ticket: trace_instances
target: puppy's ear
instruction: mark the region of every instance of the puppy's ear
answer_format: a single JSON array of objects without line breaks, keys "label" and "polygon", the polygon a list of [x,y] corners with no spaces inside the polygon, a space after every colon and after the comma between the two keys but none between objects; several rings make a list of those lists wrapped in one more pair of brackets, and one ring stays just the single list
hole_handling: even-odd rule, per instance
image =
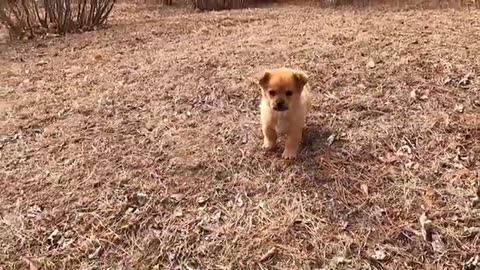
[{"label": "puppy's ear", "polygon": [[269,70],[266,70],[259,74],[258,79],[258,84],[264,89],[266,89],[268,85],[269,81],[271,77],[271,74]]},{"label": "puppy's ear", "polygon": [[308,83],[308,79],[307,75],[303,72],[298,70],[294,72],[294,77],[296,81],[299,88],[299,89],[303,89],[303,87]]}]

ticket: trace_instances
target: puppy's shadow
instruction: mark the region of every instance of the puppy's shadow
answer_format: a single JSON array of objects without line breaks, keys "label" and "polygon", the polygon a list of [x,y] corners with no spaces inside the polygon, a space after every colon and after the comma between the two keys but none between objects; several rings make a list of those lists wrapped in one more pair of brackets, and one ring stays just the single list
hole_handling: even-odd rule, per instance
[{"label": "puppy's shadow", "polygon": [[302,177],[305,181],[300,182],[303,187],[310,186],[313,190],[317,190],[317,188],[331,181],[330,177],[329,168],[324,165],[325,160],[331,160],[332,156],[338,151],[337,146],[337,141],[333,142],[333,144],[329,145],[328,138],[336,132],[327,127],[320,122],[318,123],[308,123],[303,132],[303,137],[302,144],[295,167],[298,168],[302,171]]},{"label": "puppy's shadow", "polygon": [[328,142],[327,144],[328,138],[335,132],[319,124],[310,123],[305,129],[303,135],[303,140],[301,152],[301,156],[304,158],[308,158],[320,153],[324,152],[325,148],[328,147]]}]

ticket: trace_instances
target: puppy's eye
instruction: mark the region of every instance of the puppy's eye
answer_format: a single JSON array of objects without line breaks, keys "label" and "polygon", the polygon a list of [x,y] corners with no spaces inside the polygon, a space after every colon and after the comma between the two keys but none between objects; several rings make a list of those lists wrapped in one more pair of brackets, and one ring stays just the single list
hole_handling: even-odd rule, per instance
[{"label": "puppy's eye", "polygon": [[275,91],[271,90],[268,92],[270,96],[275,96],[276,92],[275,94]]},{"label": "puppy's eye", "polygon": [[286,96],[292,96],[293,92],[291,91],[286,91]]}]

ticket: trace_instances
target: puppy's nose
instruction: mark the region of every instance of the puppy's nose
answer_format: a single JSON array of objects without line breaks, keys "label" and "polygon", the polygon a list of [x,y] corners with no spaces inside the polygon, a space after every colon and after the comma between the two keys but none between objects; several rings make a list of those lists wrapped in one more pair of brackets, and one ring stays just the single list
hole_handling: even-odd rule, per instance
[{"label": "puppy's nose", "polygon": [[280,100],[276,101],[276,102],[275,106],[277,110],[285,110],[286,108],[285,104],[283,100]]}]

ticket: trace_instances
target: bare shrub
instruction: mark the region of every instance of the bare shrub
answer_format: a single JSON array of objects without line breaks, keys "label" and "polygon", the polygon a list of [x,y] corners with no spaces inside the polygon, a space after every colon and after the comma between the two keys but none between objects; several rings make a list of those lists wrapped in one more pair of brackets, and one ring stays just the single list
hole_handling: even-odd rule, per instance
[{"label": "bare shrub", "polygon": [[63,34],[77,30],[87,31],[104,24],[111,12],[115,4],[115,0],[0,0],[0,22],[8,27],[11,35],[15,37],[31,37],[48,32],[60,34]]}]

